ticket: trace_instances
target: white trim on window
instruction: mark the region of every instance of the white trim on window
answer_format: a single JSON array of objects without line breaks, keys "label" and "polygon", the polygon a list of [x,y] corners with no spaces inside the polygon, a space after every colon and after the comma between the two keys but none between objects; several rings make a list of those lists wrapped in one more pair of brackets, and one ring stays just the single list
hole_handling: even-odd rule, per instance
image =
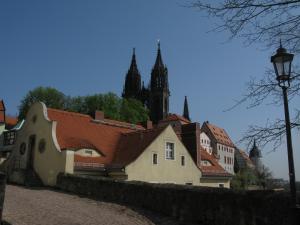
[{"label": "white trim on window", "polygon": [[165,141],[164,151],[165,153],[165,159],[168,160],[175,160],[176,156],[175,158],[175,143],[171,141],[167,141],[169,140]]}]

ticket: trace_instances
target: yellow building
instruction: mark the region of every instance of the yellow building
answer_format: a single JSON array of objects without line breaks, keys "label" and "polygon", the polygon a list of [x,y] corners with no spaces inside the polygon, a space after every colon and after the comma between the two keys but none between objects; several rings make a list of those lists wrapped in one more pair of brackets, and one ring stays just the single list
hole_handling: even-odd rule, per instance
[{"label": "yellow building", "polygon": [[7,162],[9,181],[23,184],[41,181],[45,185],[54,186],[58,173],[73,173],[112,176],[130,180],[136,180],[148,182],[186,184],[200,185],[201,172],[191,156],[170,125],[155,129],[146,129],[141,126],[107,119],[100,112],[96,113],[96,119],[86,115],[47,108],[43,103],[34,103],[28,111],[23,127],[18,131],[15,146]]}]

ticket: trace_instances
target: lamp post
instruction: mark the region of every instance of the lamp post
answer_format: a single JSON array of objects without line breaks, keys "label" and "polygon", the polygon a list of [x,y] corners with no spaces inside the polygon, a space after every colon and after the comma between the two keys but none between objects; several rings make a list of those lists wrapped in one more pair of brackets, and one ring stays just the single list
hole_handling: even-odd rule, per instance
[{"label": "lamp post", "polygon": [[278,82],[279,87],[281,87],[283,92],[284,107],[285,113],[286,136],[287,142],[288,161],[289,167],[289,172],[290,190],[291,196],[292,206],[296,208],[297,204],[296,195],[295,174],[293,154],[292,144],[291,129],[288,102],[287,91],[290,86],[291,76],[291,65],[293,60],[294,54],[287,53],[286,49],[282,47],[281,43],[280,41],[280,46],[277,50],[276,54],[271,57],[271,62],[273,63],[276,75],[276,79]]}]

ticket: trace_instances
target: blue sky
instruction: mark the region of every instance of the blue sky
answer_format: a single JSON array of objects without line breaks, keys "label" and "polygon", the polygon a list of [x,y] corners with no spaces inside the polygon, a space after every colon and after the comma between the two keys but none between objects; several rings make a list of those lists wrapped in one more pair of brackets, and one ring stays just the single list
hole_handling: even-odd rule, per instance
[{"label": "blue sky", "polygon": [[[136,50],[138,67],[145,83],[149,81],[151,69],[155,61],[158,39],[160,40],[163,59],[169,70],[169,81],[171,94],[170,103],[170,112],[182,114],[184,97],[187,94],[192,120],[202,123],[207,120],[226,129],[234,142],[239,140],[250,124],[265,124],[268,119],[283,118],[283,108],[266,105],[248,110],[245,105],[228,112],[222,112],[234,103],[234,99],[238,99],[244,91],[246,82],[252,77],[261,78],[266,68],[271,68],[270,57],[276,49],[264,49],[260,43],[247,47],[238,39],[228,42],[228,34],[207,32],[212,29],[216,21],[206,18],[197,10],[181,6],[185,1],[161,0],[144,1],[132,0],[99,1],[95,0],[55,0],[51,1],[37,0],[18,1],[12,0],[1,0],[0,5],[0,76],[1,80],[0,97],[4,99],[9,114],[16,115],[21,98],[30,90],[38,86],[49,86],[54,87],[68,95],[73,96],[107,92],[111,91],[121,95],[125,75],[128,69],[133,46]],[[286,147],[284,145],[275,152],[267,154],[269,148],[263,149],[263,161],[273,172],[276,177],[288,178],[288,169]],[[297,180],[300,178],[299,131],[294,131],[294,154]],[[292,115],[293,109],[300,108],[299,102],[293,101],[290,106]],[[297,55],[294,61],[300,61]]]}]

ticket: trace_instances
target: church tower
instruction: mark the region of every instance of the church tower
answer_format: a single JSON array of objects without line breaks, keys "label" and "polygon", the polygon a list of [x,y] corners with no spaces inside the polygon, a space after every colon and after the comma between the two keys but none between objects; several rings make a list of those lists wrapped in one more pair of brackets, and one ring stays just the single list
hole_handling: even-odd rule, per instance
[{"label": "church tower", "polygon": [[251,150],[250,149],[249,157],[252,162],[254,165],[256,170],[258,171],[262,171],[263,167],[261,160],[262,157],[261,152],[256,145],[256,141],[254,140],[253,146]]},{"label": "church tower", "polygon": [[134,47],[133,49],[133,53],[130,67],[126,75],[124,88],[123,90],[122,97],[127,98],[134,98],[140,100],[141,100],[141,76],[138,70],[136,62],[135,49]]},{"label": "church tower", "polygon": [[166,118],[169,112],[169,98],[170,94],[168,80],[168,72],[167,68],[163,63],[161,55],[160,44],[159,42],[158,44],[158,48],[156,60],[153,68],[151,73],[150,88],[149,99],[150,119],[154,122],[152,123],[156,123],[161,120]]},{"label": "church tower", "polygon": [[185,96],[184,104],[183,117],[190,121],[192,120],[190,120],[189,111],[187,99],[187,96]]}]

